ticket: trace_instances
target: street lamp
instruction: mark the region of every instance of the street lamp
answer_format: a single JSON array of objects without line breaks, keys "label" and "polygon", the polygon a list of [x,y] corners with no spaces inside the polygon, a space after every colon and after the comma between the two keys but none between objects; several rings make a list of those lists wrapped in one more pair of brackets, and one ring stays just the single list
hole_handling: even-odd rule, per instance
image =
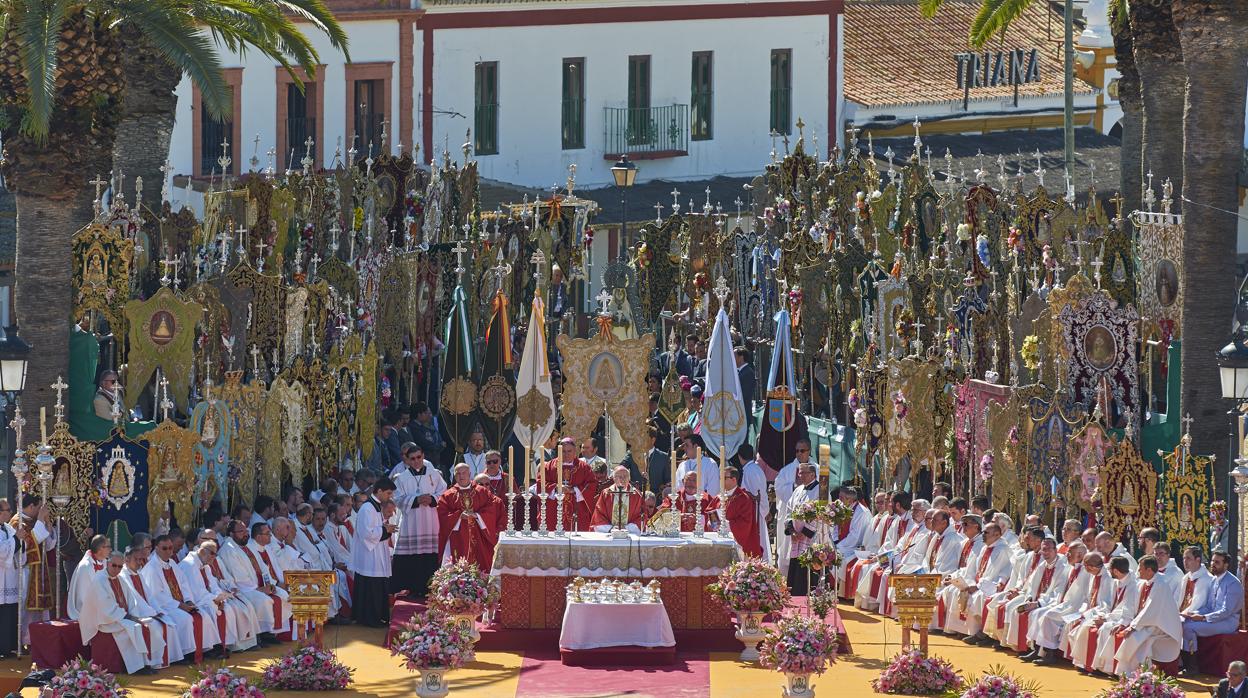
[{"label": "street lamp", "polygon": [[1240,302],[1236,305],[1235,328],[1230,343],[1217,352],[1216,357],[1220,373],[1222,398],[1236,401],[1236,408],[1231,413],[1234,419],[1238,436],[1232,433],[1235,443],[1232,452],[1232,462],[1236,467],[1229,472],[1234,481],[1233,492],[1238,499],[1236,509],[1238,516],[1231,517],[1237,532],[1229,540],[1237,543],[1240,551],[1248,549],[1248,520],[1248,454],[1245,450],[1244,426],[1245,414],[1248,410],[1248,344],[1246,334],[1248,330],[1248,296],[1244,296],[1248,285],[1247,279],[1240,290]]},{"label": "street lamp", "polygon": [[627,155],[623,154],[611,169],[615,184],[621,190],[622,204],[622,211],[620,233],[621,245],[624,245],[627,220],[627,192],[633,185],[636,179],[637,171],[635,164],[628,160]]},{"label": "street lamp", "polygon": [[[24,452],[21,447],[21,431],[24,421],[17,406],[17,397],[24,389],[27,372],[28,360],[31,347],[19,337],[16,325],[11,325],[3,329],[3,335],[0,339],[0,391],[5,397],[5,409],[6,423],[15,429],[15,450],[11,470],[16,481],[17,493],[14,508],[21,512],[23,479],[28,471]],[[15,654],[20,657],[22,650],[21,631],[24,600],[18,599],[16,619],[18,640]],[[9,406],[13,406],[13,415],[11,423],[7,419]],[[19,533],[22,527],[19,518]]]}]

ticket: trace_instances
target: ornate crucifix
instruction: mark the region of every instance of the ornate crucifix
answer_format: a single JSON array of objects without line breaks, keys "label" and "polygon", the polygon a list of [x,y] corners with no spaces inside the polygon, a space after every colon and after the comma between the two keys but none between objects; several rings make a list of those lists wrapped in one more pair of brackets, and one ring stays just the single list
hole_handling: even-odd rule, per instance
[{"label": "ornate crucifix", "polygon": [[69,387],[64,381],[62,376],[58,375],[57,380],[51,386],[56,392],[57,397],[54,410],[55,420],[58,424],[63,421],[64,413],[63,392]]}]

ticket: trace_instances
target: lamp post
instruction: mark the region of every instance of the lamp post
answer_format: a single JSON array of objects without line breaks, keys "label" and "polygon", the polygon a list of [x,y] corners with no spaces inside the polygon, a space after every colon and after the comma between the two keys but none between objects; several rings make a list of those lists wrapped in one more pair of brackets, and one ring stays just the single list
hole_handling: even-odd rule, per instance
[{"label": "lamp post", "polygon": [[1248,331],[1248,303],[1241,288],[1241,299],[1236,309],[1236,328],[1229,343],[1215,354],[1221,378],[1222,398],[1235,400],[1236,406],[1230,413],[1236,425],[1231,435],[1233,441],[1231,461],[1236,466],[1230,473],[1234,483],[1232,490],[1237,499],[1235,506],[1236,515],[1231,517],[1232,534],[1228,539],[1228,547],[1235,546],[1240,550],[1248,549],[1248,525],[1248,465],[1248,454],[1245,450],[1244,421],[1248,413]]},{"label": "lamp post", "polygon": [[627,221],[627,197],[628,191],[633,185],[636,179],[637,171],[635,164],[628,160],[627,155],[623,154],[611,169],[615,184],[621,190],[622,204],[620,231],[620,245],[624,245]]},{"label": "lamp post", "polygon": [[[11,468],[18,492],[13,506],[21,512],[23,479],[28,470],[21,442],[24,420],[21,415],[17,400],[25,384],[30,346],[19,337],[16,325],[11,325],[4,329],[0,342],[0,392],[6,397],[5,413],[7,417],[11,405],[13,417],[8,423],[15,431],[15,449]],[[21,593],[23,586],[20,582],[22,562],[19,555],[13,555],[13,562],[19,581],[19,595],[16,614],[17,632],[16,654],[20,657],[22,648],[21,633],[24,597]],[[22,520],[19,516],[17,536],[21,536]]]}]

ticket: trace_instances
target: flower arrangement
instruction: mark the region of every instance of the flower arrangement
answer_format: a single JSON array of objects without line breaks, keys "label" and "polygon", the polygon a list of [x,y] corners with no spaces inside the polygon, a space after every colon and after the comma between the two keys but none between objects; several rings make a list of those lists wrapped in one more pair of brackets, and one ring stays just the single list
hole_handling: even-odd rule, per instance
[{"label": "flower arrangement", "polygon": [[856,428],[865,428],[868,423],[868,414],[866,408],[859,408],[854,411],[854,420]]},{"label": "flower arrangement", "polygon": [[459,558],[449,565],[441,567],[433,576],[430,583],[430,596],[433,606],[448,614],[480,614],[486,606],[497,601],[498,590],[490,581],[488,574],[482,573],[476,564],[465,558]]},{"label": "flower arrangement", "polygon": [[835,662],[838,643],[837,636],[821,617],[795,615],[782,618],[775,628],[768,629],[759,647],[761,666],[790,674],[823,674],[828,664]]},{"label": "flower arrangement", "polygon": [[1100,692],[1096,698],[1183,698],[1186,694],[1172,679],[1162,674],[1149,671],[1145,671],[1132,678],[1122,677],[1117,684]]},{"label": "flower arrangement", "polygon": [[809,500],[790,510],[793,520],[809,523],[819,523],[827,525],[838,525],[853,519],[853,510],[838,499],[833,501],[817,500]]},{"label": "flower arrangement", "polygon": [[183,692],[181,698],[264,698],[265,694],[261,689],[252,685],[247,678],[236,675],[228,669],[222,668],[214,671],[201,674],[196,682]]},{"label": "flower arrangement", "polygon": [[1028,370],[1033,371],[1037,370],[1040,365],[1039,341],[1037,335],[1028,335],[1023,341],[1020,352],[1024,365]]},{"label": "flower arrangement", "polygon": [[298,690],[317,691],[344,690],[351,683],[353,670],[341,663],[332,651],[309,645],[291,651],[281,658],[272,660],[265,666],[261,682],[265,688],[279,690]]},{"label": "flower arrangement", "polygon": [[837,567],[841,561],[841,557],[835,545],[828,543],[813,543],[798,557],[799,563],[817,572],[825,568]]},{"label": "flower arrangement", "polygon": [[822,585],[810,590],[807,597],[807,604],[812,616],[819,618],[824,618],[837,604],[837,597],[834,587],[826,585]]},{"label": "flower arrangement", "polygon": [[709,593],[727,607],[738,612],[773,612],[782,610],[791,599],[784,577],[777,568],[757,558],[747,558],[733,563],[722,572],[716,582],[708,586]]},{"label": "flower arrangement", "polygon": [[99,666],[81,658],[77,658],[64,665],[40,692],[41,698],[121,698],[130,694],[128,690],[122,688],[114,676]]},{"label": "flower arrangement", "polygon": [[1210,503],[1209,508],[1209,513],[1210,523],[1212,527],[1217,528],[1225,526],[1227,522],[1227,514],[1228,506],[1226,501],[1222,500],[1217,500]]},{"label": "flower arrangement", "polygon": [[987,673],[971,684],[960,694],[959,698],[1037,698],[1040,689],[1036,682],[1022,679],[1005,671],[1003,667],[997,666],[990,666]]},{"label": "flower arrangement", "polygon": [[964,680],[948,661],[936,656],[923,657],[917,649],[898,654],[882,672],[871,683],[877,693],[908,695],[938,695],[953,691],[961,690],[965,684]]},{"label": "flower arrangement", "polygon": [[434,610],[416,616],[400,630],[392,646],[391,653],[404,659],[404,665],[410,672],[426,669],[455,669],[474,659],[473,643],[469,631],[456,624],[447,614]]},{"label": "flower arrangement", "polygon": [[994,456],[990,453],[985,453],[982,457],[979,464],[978,475],[981,481],[986,482],[992,479],[994,462]]}]

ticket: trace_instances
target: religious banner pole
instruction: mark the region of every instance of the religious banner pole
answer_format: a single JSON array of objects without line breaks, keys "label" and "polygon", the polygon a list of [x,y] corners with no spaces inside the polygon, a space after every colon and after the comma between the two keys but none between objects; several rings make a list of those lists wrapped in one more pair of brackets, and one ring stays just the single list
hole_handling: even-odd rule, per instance
[{"label": "religious banner pole", "polygon": [[[25,477],[29,470],[22,445],[22,434],[25,420],[22,416],[20,406],[15,403],[14,417],[8,425],[15,431],[15,449],[13,461],[10,469],[16,481],[17,493],[16,507],[19,512],[16,539],[21,540],[25,523],[21,510]],[[23,611],[26,604],[26,599],[24,595],[18,600],[16,618],[18,639],[15,655],[20,658],[22,654],[21,632],[23,617]],[[21,556],[13,555],[13,561],[19,581],[22,571],[22,563]]]}]

